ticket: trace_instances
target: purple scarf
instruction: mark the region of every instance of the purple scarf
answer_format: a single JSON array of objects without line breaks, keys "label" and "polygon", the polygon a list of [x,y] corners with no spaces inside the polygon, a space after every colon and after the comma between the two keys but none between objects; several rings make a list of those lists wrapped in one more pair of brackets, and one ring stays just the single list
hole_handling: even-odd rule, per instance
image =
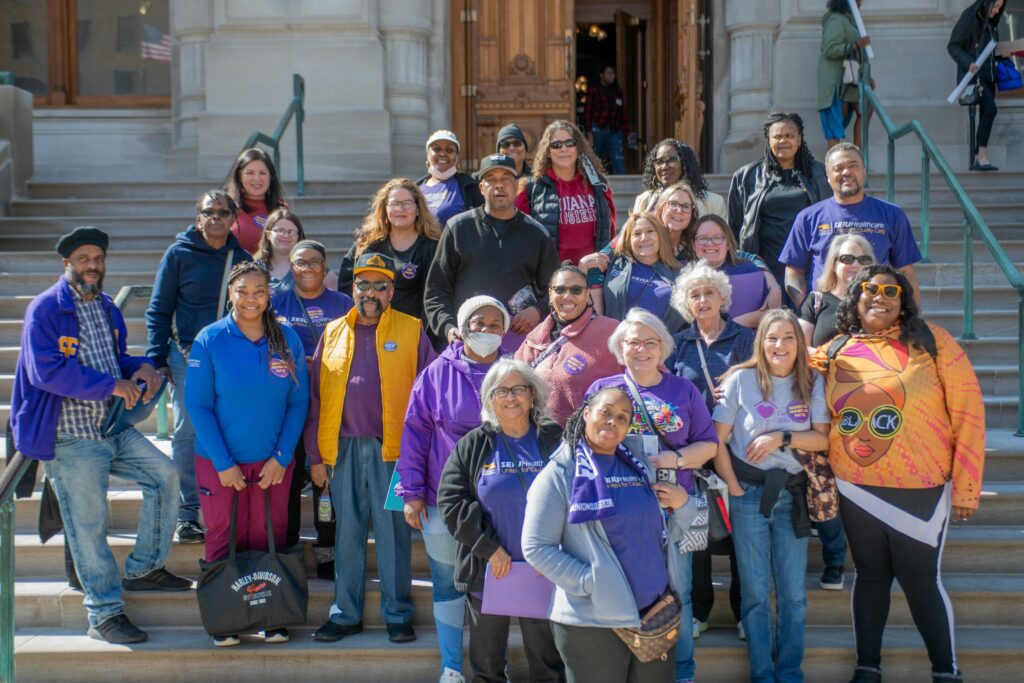
[{"label": "purple scarf", "polygon": [[[592,450],[582,437],[574,450],[575,469],[567,521],[572,524],[596,521],[616,515],[615,506],[602,473],[596,461]],[[614,457],[618,457],[637,473],[650,485],[645,466],[625,447],[621,445],[616,450]]]}]

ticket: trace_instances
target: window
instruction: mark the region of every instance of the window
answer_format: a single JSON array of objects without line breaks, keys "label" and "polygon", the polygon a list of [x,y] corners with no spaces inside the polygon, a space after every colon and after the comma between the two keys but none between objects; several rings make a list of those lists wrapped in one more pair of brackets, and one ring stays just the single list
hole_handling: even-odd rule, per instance
[{"label": "window", "polygon": [[85,53],[88,49],[92,23],[90,20],[86,19],[77,21],[77,48],[80,55]]},{"label": "window", "polygon": [[139,44],[139,40],[137,35],[138,21],[136,16],[122,16],[117,18],[116,47],[116,52],[130,52],[138,50]]},{"label": "window", "polygon": [[29,22],[18,22],[11,24],[11,33],[12,55],[14,59],[32,58],[32,51],[30,33],[31,26]]}]

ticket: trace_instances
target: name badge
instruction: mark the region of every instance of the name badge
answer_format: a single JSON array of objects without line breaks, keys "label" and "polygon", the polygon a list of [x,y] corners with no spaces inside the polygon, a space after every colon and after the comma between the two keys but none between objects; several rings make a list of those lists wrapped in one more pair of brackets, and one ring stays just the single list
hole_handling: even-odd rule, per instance
[{"label": "name badge", "polygon": [[392,341],[386,341],[383,346],[384,350],[388,352],[394,352],[397,348],[397,344]]}]

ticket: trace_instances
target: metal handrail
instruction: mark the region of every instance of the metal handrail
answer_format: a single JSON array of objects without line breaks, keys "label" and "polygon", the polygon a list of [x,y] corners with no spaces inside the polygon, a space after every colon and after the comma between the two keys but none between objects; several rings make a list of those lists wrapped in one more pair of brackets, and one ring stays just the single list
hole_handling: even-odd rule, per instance
[{"label": "metal handrail", "polygon": [[14,525],[15,504],[12,498],[17,484],[23,476],[31,461],[23,456],[20,452],[15,452],[0,476],[0,683],[13,683],[15,679],[14,634],[15,630],[14,607],[15,602],[14,591],[15,536]]},{"label": "metal handrail", "polygon": [[[895,143],[897,139],[913,133],[921,144],[921,250],[923,260],[928,261],[930,253],[930,167],[933,163],[964,213],[963,230],[963,296],[964,324],[961,339],[970,340],[977,339],[974,330],[973,271],[973,243],[975,233],[980,237],[1008,282],[1017,292],[1018,310],[1018,400],[1016,437],[1024,437],[1024,278],[998,241],[950,167],[943,155],[920,122],[914,119],[900,127],[896,126],[870,84],[870,66],[865,64],[858,84],[860,112],[868,112],[864,105],[868,104],[876,111],[887,136],[887,198],[890,203],[895,202]],[[863,115],[861,119],[864,161],[868,165],[869,133],[869,116]]]},{"label": "metal handrail", "polygon": [[[293,97],[277,125],[273,134],[269,136],[259,131],[253,132],[243,145],[242,151],[253,147],[258,144],[262,144],[272,149],[274,165],[279,175],[281,174],[280,155],[280,142],[293,116],[295,120],[297,167],[297,196],[305,196],[303,137],[302,129],[305,116],[304,102],[305,92],[305,82],[303,77],[298,74],[293,74]],[[225,179],[225,185],[230,177],[230,170]]]}]

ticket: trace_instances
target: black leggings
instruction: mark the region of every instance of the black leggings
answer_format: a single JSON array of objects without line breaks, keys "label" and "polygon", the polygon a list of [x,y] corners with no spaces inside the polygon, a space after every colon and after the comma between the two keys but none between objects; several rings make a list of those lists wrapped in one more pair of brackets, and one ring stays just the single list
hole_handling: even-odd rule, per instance
[{"label": "black leggings", "polygon": [[702,622],[708,622],[715,600],[712,577],[712,555],[723,554],[729,557],[731,579],[729,593],[729,601],[731,610],[736,622],[740,622],[740,582],[734,549],[730,537],[722,541],[710,543],[707,550],[692,553],[692,585],[691,594],[693,617]]},{"label": "black leggings", "polygon": [[977,137],[976,139],[978,147],[988,147],[990,136],[994,121],[997,114],[997,109],[995,97],[995,83],[987,80],[983,80],[980,107],[980,114],[978,122]]},{"label": "black leggings", "polygon": [[[953,618],[951,602],[941,582],[940,563],[950,516],[947,509],[939,542],[934,548],[894,529],[845,497],[840,498],[840,513],[856,568],[852,602],[858,666],[880,669],[882,637],[889,612],[891,587],[894,578],[898,580],[904,592],[914,622],[926,646],[933,673],[957,674],[953,641]],[[936,489],[888,489],[886,500],[905,510],[921,509],[920,501],[937,500]],[[908,505],[901,505],[896,498],[902,498]]]}]

